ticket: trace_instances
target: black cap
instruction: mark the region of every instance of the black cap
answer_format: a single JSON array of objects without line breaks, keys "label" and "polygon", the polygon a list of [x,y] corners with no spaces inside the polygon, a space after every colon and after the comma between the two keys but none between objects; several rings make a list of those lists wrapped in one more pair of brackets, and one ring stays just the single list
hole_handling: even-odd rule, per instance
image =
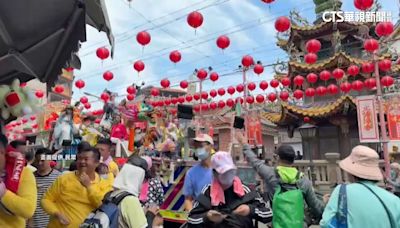
[{"label": "black cap", "polygon": [[280,160],[286,161],[286,162],[290,163],[290,164],[294,162],[295,158],[296,157],[295,152],[292,146],[288,145],[280,145],[282,146],[278,147],[275,153],[279,156]]}]

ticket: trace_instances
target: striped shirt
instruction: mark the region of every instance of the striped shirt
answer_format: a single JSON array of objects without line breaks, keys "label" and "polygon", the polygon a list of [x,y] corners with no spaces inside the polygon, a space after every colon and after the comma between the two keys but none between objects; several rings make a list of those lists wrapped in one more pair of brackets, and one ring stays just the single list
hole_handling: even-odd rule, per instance
[{"label": "striped shirt", "polygon": [[42,176],[36,172],[34,174],[36,179],[37,187],[37,195],[38,193],[37,201],[37,205],[36,210],[32,218],[34,227],[37,228],[42,228],[47,227],[47,226],[49,222],[49,216],[42,208],[40,203],[44,194],[47,190],[53,183],[61,173],[57,170],[53,169],[52,170],[49,174]]}]

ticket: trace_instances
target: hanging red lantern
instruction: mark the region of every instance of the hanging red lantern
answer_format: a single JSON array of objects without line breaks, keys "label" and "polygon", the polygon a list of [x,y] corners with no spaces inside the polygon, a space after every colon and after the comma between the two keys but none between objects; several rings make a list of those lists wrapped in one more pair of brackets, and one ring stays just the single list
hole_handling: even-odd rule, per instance
[{"label": "hanging red lantern", "polygon": [[109,71],[107,71],[103,73],[103,79],[107,81],[111,81],[113,78],[113,73]]},{"label": "hanging red lantern", "polygon": [[263,103],[265,99],[263,95],[260,94],[256,96],[256,101],[259,103]]},{"label": "hanging red lantern", "polygon": [[339,80],[343,78],[345,73],[342,69],[339,68],[335,69],[332,73],[333,77],[337,80]]},{"label": "hanging red lantern", "polygon": [[164,101],[160,100],[158,101],[157,102],[157,106],[160,107],[164,107],[162,106],[166,105]]},{"label": "hanging red lantern", "polygon": [[318,88],[317,86],[316,93],[318,96],[322,96],[326,95],[327,91],[327,88],[323,86],[319,86]]},{"label": "hanging red lantern", "polygon": [[196,29],[202,25],[203,21],[203,17],[201,13],[197,11],[193,11],[195,12],[190,13],[187,18],[187,22],[189,25],[195,29]]},{"label": "hanging red lantern", "polygon": [[274,2],[276,0],[261,0],[265,3],[269,3],[267,4]]},{"label": "hanging red lantern", "polygon": [[85,109],[90,109],[91,108],[91,104],[89,103],[85,103],[84,106]]},{"label": "hanging red lantern", "polygon": [[201,93],[202,100],[203,99],[205,99],[205,101],[208,97],[208,93],[204,91]]},{"label": "hanging red lantern", "polygon": [[158,96],[159,94],[159,90],[156,88],[152,88],[151,91],[151,95],[154,96]]},{"label": "hanging red lantern", "polygon": [[259,85],[260,89],[265,90],[268,88],[268,82],[264,81],[261,81]]},{"label": "hanging red lantern", "polygon": [[331,75],[331,73],[329,71],[325,70],[319,73],[321,74],[319,75],[321,80],[324,81],[328,81],[330,79]]},{"label": "hanging red lantern", "polygon": [[379,49],[379,44],[377,40],[370,38],[372,39],[368,39],[364,41],[364,49],[368,52],[373,53],[377,50]]},{"label": "hanging red lantern", "polygon": [[256,84],[254,82],[250,82],[247,86],[250,91],[252,91],[256,89]]},{"label": "hanging red lantern", "polygon": [[128,94],[127,96],[127,100],[131,101],[135,99],[133,98],[135,98],[133,94]]},{"label": "hanging red lantern", "polygon": [[394,26],[392,22],[379,22],[375,28],[375,33],[380,37],[384,36],[388,36],[393,33],[394,29]]},{"label": "hanging red lantern", "polygon": [[144,70],[145,66],[146,65],[142,62],[144,61],[139,60],[135,62],[134,65],[134,69],[139,73]]},{"label": "hanging red lantern", "polygon": [[179,62],[181,59],[181,53],[179,51],[175,50],[176,51],[172,51],[169,56],[171,62],[175,63],[175,64]]},{"label": "hanging red lantern", "polygon": [[372,89],[376,87],[376,80],[373,78],[368,78],[370,79],[366,79],[364,82],[365,87],[369,88],[367,89]]},{"label": "hanging red lantern", "polygon": [[189,83],[185,80],[180,82],[180,86],[182,89],[186,89],[188,87]]},{"label": "hanging red lantern", "polygon": [[267,97],[270,102],[274,102],[277,98],[276,94],[274,93],[269,93]]},{"label": "hanging red lantern", "polygon": [[202,69],[200,69],[199,71],[198,69],[197,76],[199,80],[204,80],[206,79],[208,74],[206,70]]},{"label": "hanging red lantern", "polygon": [[218,37],[216,42],[217,46],[223,50],[227,48],[227,46],[228,48],[230,44],[230,40],[229,37],[228,37],[224,35]]},{"label": "hanging red lantern", "polygon": [[86,104],[88,102],[88,98],[85,96],[84,96],[80,98],[80,102],[83,104]]},{"label": "hanging red lantern", "polygon": [[246,102],[249,104],[253,104],[254,102],[254,97],[252,96],[247,96],[246,98]]},{"label": "hanging red lantern", "polygon": [[100,47],[102,48],[98,48],[96,51],[96,54],[99,59],[104,60],[108,58],[110,54],[109,50],[107,48],[103,47]]},{"label": "hanging red lantern", "polygon": [[369,62],[364,62],[361,67],[362,72],[366,74],[374,72],[374,64]]},{"label": "hanging red lantern", "polygon": [[178,98],[178,102],[181,104],[185,102],[185,97],[181,96],[179,97]]},{"label": "hanging red lantern", "polygon": [[391,68],[391,60],[387,59],[385,59],[380,61],[379,61],[378,65],[380,70],[383,71],[389,71]]},{"label": "hanging red lantern", "polygon": [[136,37],[138,43],[142,45],[143,46],[144,46],[150,43],[151,39],[151,37],[149,33],[145,31],[142,31],[138,33]]},{"label": "hanging red lantern", "polygon": [[314,73],[309,73],[306,77],[307,81],[312,84],[316,83],[318,80],[318,76]]},{"label": "hanging red lantern", "polygon": [[295,85],[299,86],[303,86],[302,85],[304,82],[304,77],[300,75],[297,75],[294,79],[293,81]]},{"label": "hanging red lantern", "polygon": [[43,91],[39,90],[38,89],[35,93],[35,96],[38,98],[42,98],[44,95]]},{"label": "hanging red lantern", "polygon": [[200,93],[199,93],[195,93],[193,96],[194,100],[198,101],[199,99],[200,101],[201,95]]},{"label": "hanging red lantern", "polygon": [[263,65],[259,64],[255,64],[254,69],[253,67],[254,73],[256,73],[258,75],[262,74],[264,70],[264,69]]},{"label": "hanging red lantern", "polygon": [[275,22],[275,29],[279,32],[283,32],[287,31],[290,27],[291,23],[289,19],[287,18],[288,17],[282,16],[278,18],[277,19]]},{"label": "hanging red lantern", "polygon": [[271,87],[276,88],[279,86],[280,82],[278,80],[274,79],[270,81],[270,83]]},{"label": "hanging red lantern", "polygon": [[352,84],[352,89],[356,91],[361,91],[363,88],[363,82],[359,80],[355,80],[357,81],[353,81]]},{"label": "hanging red lantern", "polygon": [[171,104],[171,100],[169,99],[165,99],[164,102],[165,105],[168,106]]},{"label": "hanging red lantern", "polygon": [[213,71],[210,75],[210,80],[214,82],[218,80],[219,78],[219,77],[218,73],[214,72]]},{"label": "hanging red lantern", "polygon": [[212,98],[215,98],[217,95],[217,91],[213,89],[209,92],[209,93]]},{"label": "hanging red lantern", "polygon": [[313,88],[307,88],[305,92],[305,94],[307,97],[311,97],[315,96],[315,89]]},{"label": "hanging red lantern", "polygon": [[349,75],[353,76],[357,76],[359,73],[359,67],[355,65],[352,65],[348,67],[347,72]]},{"label": "hanging red lantern", "polygon": [[244,87],[243,84],[240,84],[236,86],[236,91],[240,93],[244,91]]},{"label": "hanging red lantern", "polygon": [[287,101],[289,97],[289,93],[286,91],[281,91],[279,96],[282,101]]},{"label": "hanging red lantern", "polygon": [[289,77],[286,76],[281,79],[281,84],[285,87],[289,86],[291,83],[291,81]]},{"label": "hanging red lantern", "polygon": [[191,102],[193,99],[194,98],[190,95],[186,95],[185,99],[186,99],[187,102]]},{"label": "hanging red lantern", "polygon": [[301,90],[295,90],[293,94],[294,97],[299,100],[300,99],[302,99],[304,95],[303,96],[303,91]]},{"label": "hanging red lantern", "polygon": [[199,106],[201,105],[195,105],[194,104],[193,109],[195,112],[199,112],[201,107]]},{"label": "hanging red lantern", "polygon": [[136,92],[136,88],[133,86],[128,86],[127,89],[127,93],[130,94],[135,94]]},{"label": "hanging red lantern", "polygon": [[244,100],[242,97],[238,97],[235,99],[235,103],[238,104],[238,103],[243,104]]},{"label": "hanging red lantern", "polygon": [[221,101],[218,102],[218,107],[222,109],[223,108],[225,107],[225,102],[221,100]]},{"label": "hanging red lantern", "polygon": [[310,39],[312,40],[307,41],[306,46],[306,50],[310,53],[317,53],[321,48],[321,44],[319,40],[315,39]]},{"label": "hanging red lantern", "polygon": [[64,87],[60,85],[57,85],[54,89],[55,92],[59,94],[63,93],[64,91]]},{"label": "hanging red lantern", "polygon": [[315,53],[309,53],[305,55],[304,58],[305,62],[308,64],[314,64],[317,60],[318,57],[317,56]]},{"label": "hanging red lantern", "polygon": [[107,102],[110,98],[109,94],[105,92],[103,92],[100,97],[104,102]]},{"label": "hanging red lantern", "polygon": [[303,118],[303,122],[305,123],[309,123],[310,122],[310,118],[306,116],[306,117]]},{"label": "hanging red lantern", "polygon": [[[178,103],[178,99],[175,97],[174,96],[171,100],[171,103],[175,105],[176,104]],[[207,95],[208,95],[208,94],[207,93]]]},{"label": "hanging red lantern", "polygon": [[30,116],[30,120],[32,121],[36,120],[36,116]]},{"label": "hanging red lantern", "polygon": [[335,95],[339,92],[339,88],[335,85],[334,84],[330,84],[327,88],[328,92],[333,95]]},{"label": "hanging red lantern", "polygon": [[235,88],[233,86],[229,86],[231,87],[228,87],[227,92],[231,95],[233,95],[235,92]]},{"label": "hanging red lantern", "polygon": [[209,109],[215,110],[217,107],[218,106],[216,102],[211,102],[209,106],[211,108]]},{"label": "hanging red lantern", "polygon": [[229,107],[233,107],[235,103],[233,100],[234,99],[229,98],[226,102],[226,105]]},{"label": "hanging red lantern", "polygon": [[23,124],[25,124],[29,121],[27,119],[23,118],[22,121]]},{"label": "hanging red lantern", "polygon": [[354,5],[357,9],[362,10],[366,10],[373,6],[374,1],[372,0],[354,0]]},{"label": "hanging red lantern", "polygon": [[170,85],[170,81],[168,79],[164,79],[160,81],[162,82],[160,83],[163,88],[168,88]]},{"label": "hanging red lantern", "polygon": [[219,90],[218,88],[218,92],[217,90],[219,96],[224,96],[225,94],[225,89],[221,88]]},{"label": "hanging red lantern", "polygon": [[343,82],[340,86],[340,88],[342,92],[346,93],[350,92],[350,91],[352,87],[352,85],[348,82]]},{"label": "hanging red lantern", "polygon": [[388,87],[393,85],[394,84],[394,80],[393,77],[389,76],[385,76],[381,78],[381,83],[384,87]]},{"label": "hanging red lantern", "polygon": [[243,55],[242,61],[242,65],[245,67],[249,67],[254,64],[254,62],[253,58],[249,55],[245,55],[244,57]]},{"label": "hanging red lantern", "polygon": [[85,87],[85,82],[82,80],[80,79],[75,82],[75,86],[79,89],[81,89]]}]

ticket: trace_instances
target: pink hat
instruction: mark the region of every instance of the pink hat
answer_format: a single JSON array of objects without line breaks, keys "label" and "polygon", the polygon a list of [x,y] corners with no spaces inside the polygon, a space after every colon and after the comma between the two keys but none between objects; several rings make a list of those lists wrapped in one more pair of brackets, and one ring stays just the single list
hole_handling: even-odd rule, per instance
[{"label": "pink hat", "polygon": [[374,180],[379,181],[383,179],[382,173],[379,167],[379,157],[376,151],[368,147],[359,145],[359,146],[354,147],[351,153],[348,157],[343,160],[339,162],[339,166],[345,171],[355,176],[368,180]]},{"label": "pink hat", "polygon": [[232,157],[230,153],[221,151],[218,151],[213,155],[211,159],[212,165],[212,169],[216,170],[219,174],[222,174],[230,170],[237,169],[237,168],[234,163]]},{"label": "pink hat", "polygon": [[152,161],[151,157],[147,156],[142,156],[143,159],[146,160],[148,168],[146,169],[150,170],[152,166]]}]

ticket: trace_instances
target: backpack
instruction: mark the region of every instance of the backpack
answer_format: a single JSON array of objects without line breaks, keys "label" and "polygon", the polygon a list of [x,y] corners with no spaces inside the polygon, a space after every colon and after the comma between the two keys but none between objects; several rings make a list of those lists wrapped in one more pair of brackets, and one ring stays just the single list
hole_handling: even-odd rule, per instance
[{"label": "backpack", "polygon": [[80,228],[111,228],[118,227],[119,212],[120,213],[118,205],[125,197],[132,195],[128,192],[124,191],[120,193],[113,197],[111,197],[112,190],[106,194],[103,200],[102,205],[91,213],[89,215],[80,226]]},{"label": "backpack", "polygon": [[[304,228],[304,199],[302,190],[296,184],[292,184],[282,183],[282,182],[277,171],[276,174],[279,180],[279,183],[275,190],[275,193],[272,200],[273,220],[272,224],[274,228]],[[301,172],[297,172],[296,177],[296,182],[299,180]]]}]

